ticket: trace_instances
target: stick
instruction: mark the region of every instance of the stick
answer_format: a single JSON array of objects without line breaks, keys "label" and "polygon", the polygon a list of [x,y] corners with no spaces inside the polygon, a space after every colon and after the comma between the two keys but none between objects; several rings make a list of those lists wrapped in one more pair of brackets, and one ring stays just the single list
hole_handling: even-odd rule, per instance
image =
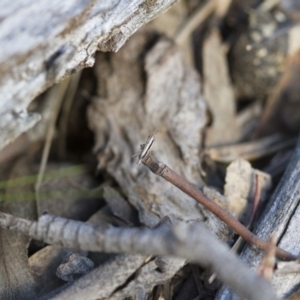
[{"label": "stick", "polygon": [[[256,236],[233,217],[227,212],[206,196],[194,186],[190,184],[183,178],[172,170],[166,165],[155,158],[150,154],[142,160],[143,164],[147,166],[153,173],[162,177],[193,198],[202,205],[213,213],[230,227],[238,234],[243,237],[246,242],[263,250],[266,250],[269,244]],[[276,250],[276,256],[284,260],[294,260],[297,258],[290,253],[284,250],[277,247]]]},{"label": "stick", "polygon": [[151,229],[145,228],[141,229],[137,228],[120,228],[107,226],[100,228],[83,222],[70,220],[45,214],[41,216],[37,222],[24,219],[0,212],[0,226],[7,229],[16,230],[36,239],[41,240],[47,243],[59,245],[63,247],[72,248],[88,251],[99,251],[119,253],[122,252],[133,253],[137,253],[145,255],[169,255],[184,258],[197,263],[206,268],[210,268],[217,273],[218,278],[228,285],[232,287],[243,296],[250,300],[264,299],[265,300],[275,300],[276,296],[273,292],[270,283],[266,280],[258,276],[221,242],[199,223],[186,224],[180,223],[162,228]]}]

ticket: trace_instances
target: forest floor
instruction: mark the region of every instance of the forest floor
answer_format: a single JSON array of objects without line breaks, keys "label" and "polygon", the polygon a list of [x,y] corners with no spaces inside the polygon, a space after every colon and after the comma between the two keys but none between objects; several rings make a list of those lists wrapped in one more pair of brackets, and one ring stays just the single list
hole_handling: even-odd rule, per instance
[{"label": "forest floor", "polygon": [[[30,110],[41,112],[43,119],[35,126],[0,151],[0,198],[0,261],[0,299],[174,299],[178,300],[209,299],[239,299],[236,292],[248,299],[274,299],[275,295],[285,299],[297,299],[300,277],[298,260],[300,235],[297,231],[300,149],[297,137],[300,126],[300,34],[297,1],[206,1],[182,0],[135,33],[117,53],[97,52],[94,67],[80,71],[49,89],[31,103]],[[20,217],[31,223],[27,228]]]}]

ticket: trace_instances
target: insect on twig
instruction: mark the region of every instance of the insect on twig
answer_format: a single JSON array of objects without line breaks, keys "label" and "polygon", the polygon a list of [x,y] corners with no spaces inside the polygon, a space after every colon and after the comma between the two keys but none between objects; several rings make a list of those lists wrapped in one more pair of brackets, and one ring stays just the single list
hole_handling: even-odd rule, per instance
[{"label": "insect on twig", "polygon": [[139,159],[138,164],[141,164],[142,160],[146,157],[147,157],[151,148],[153,144],[155,139],[155,134],[160,130],[158,130],[153,134],[148,136],[147,140],[145,144],[141,144],[140,147],[141,150],[137,153],[132,156],[133,158],[139,156]]}]

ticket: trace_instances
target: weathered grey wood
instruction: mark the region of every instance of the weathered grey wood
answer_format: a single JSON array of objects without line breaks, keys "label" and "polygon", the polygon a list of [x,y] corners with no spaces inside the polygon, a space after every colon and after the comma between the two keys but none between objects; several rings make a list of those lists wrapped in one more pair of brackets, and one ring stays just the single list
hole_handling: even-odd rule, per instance
[{"label": "weathered grey wood", "polygon": [[96,50],[107,51],[117,51],[137,29],[173,4],[177,0],[160,0],[156,1],[138,0],[113,0],[109,1],[93,0],[72,0],[66,1],[56,0],[52,1],[44,0],[33,1],[23,0],[12,1],[4,0],[0,2],[0,116],[1,148],[15,138],[22,132],[33,126],[39,120],[37,116],[32,117],[24,114],[19,118],[19,113],[26,110],[31,100],[54,83],[59,81],[65,76],[85,67],[91,67],[94,63],[94,54]]},{"label": "weathered grey wood", "polygon": [[[205,268],[209,268],[216,273],[220,279],[231,286],[238,291],[245,297],[250,300],[256,300],[260,299],[269,300],[273,300],[277,299],[273,291],[269,282],[265,279],[257,275],[252,271],[228,249],[227,245],[221,242],[206,229],[203,225],[198,222],[193,222],[189,224],[182,222],[178,222],[162,228],[160,226],[153,229],[149,229],[113,227],[101,227],[77,221],[52,216],[48,214],[42,215],[37,222],[15,217],[11,215],[0,212],[0,226],[3,228],[20,232],[44,242],[78,249],[85,251],[101,251],[109,253],[133,253],[145,255],[159,255],[185,258],[186,259],[198,263]],[[86,283],[84,283],[85,276],[78,280],[83,282],[79,286],[83,296],[75,299],[90,299],[86,297]],[[74,299],[74,297],[57,297],[53,299]],[[166,222],[171,221],[170,217],[165,219]],[[97,290],[100,295],[101,292],[101,286]],[[97,299],[105,298],[98,295]],[[118,281],[118,276],[112,278]],[[103,279],[111,278],[108,275]],[[98,275],[100,286],[101,281]]]},{"label": "weathered grey wood", "polygon": [[[294,154],[282,179],[276,190],[271,198],[267,207],[254,232],[261,238],[267,241],[272,233],[278,238],[278,246],[296,255],[300,255],[300,233],[299,229],[300,207],[299,205],[300,201],[300,137],[294,153]],[[300,282],[300,274],[294,274],[290,275],[280,275],[274,277],[272,283],[279,297],[283,297],[291,293]],[[252,268],[256,268],[262,257],[262,254],[255,251],[246,245],[240,257],[249,264]],[[237,295],[233,295],[229,289],[223,288],[216,299],[221,300],[238,299]]]},{"label": "weathered grey wood", "polygon": [[206,121],[205,113],[206,107],[201,91],[200,77],[195,70],[186,64],[178,47],[170,40],[162,37],[148,51],[147,46],[153,40],[154,32],[148,27],[134,35],[122,49],[116,54],[106,55],[99,53],[97,57],[96,72],[98,79],[98,97],[93,99],[88,110],[88,117],[89,125],[95,136],[95,144],[94,151],[97,155],[99,167],[104,168],[115,178],[128,197],[129,202],[138,210],[140,222],[150,227],[158,223],[160,219],[167,215],[171,215],[185,221],[200,220],[205,222],[209,228],[225,241],[229,237],[228,227],[211,213],[205,210],[190,197],[162,179],[153,175],[151,171],[137,163],[131,156],[139,150],[139,144],[144,143],[148,135],[159,129],[152,149],[157,157],[198,188],[203,184],[201,180],[199,164],[199,151],[202,141],[201,133]]}]

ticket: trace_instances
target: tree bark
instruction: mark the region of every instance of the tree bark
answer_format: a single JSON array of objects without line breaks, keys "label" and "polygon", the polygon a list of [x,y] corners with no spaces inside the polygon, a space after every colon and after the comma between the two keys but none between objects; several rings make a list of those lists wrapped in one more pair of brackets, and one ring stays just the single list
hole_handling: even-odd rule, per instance
[{"label": "tree bark", "polygon": [[85,0],[55,1],[39,0],[32,3],[26,0],[9,1],[5,0],[0,3],[0,127],[1,136],[0,149],[22,133],[30,128],[41,118],[36,114],[27,114],[26,110],[30,102],[48,87],[80,69],[93,66],[94,62],[94,55],[97,50],[104,51],[117,51],[136,30],[173,4],[176,0],[155,1],[139,0],[115,0],[109,1]]}]

